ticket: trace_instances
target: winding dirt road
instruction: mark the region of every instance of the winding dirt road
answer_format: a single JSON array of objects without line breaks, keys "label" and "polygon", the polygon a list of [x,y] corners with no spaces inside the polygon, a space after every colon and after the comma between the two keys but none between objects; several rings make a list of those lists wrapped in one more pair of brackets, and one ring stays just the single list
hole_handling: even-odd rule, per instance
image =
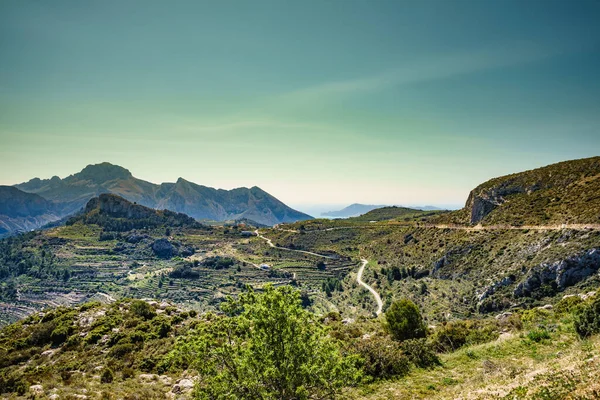
[{"label": "winding dirt road", "polygon": [[329,259],[334,259],[336,258],[332,256],[328,256],[308,251],[293,249],[277,246],[273,244],[272,240],[260,234],[258,230],[254,231],[258,237],[266,241],[269,246],[273,248],[290,251],[301,253],[318,257]]},{"label": "winding dirt road", "polygon": [[383,303],[381,298],[377,291],[372,287],[366,283],[362,280],[362,276],[365,268],[368,263],[368,259],[361,259],[362,264],[359,269],[357,276],[357,282],[368,290],[372,293],[377,303],[378,307],[375,315],[380,315],[382,311]]},{"label": "winding dirt road", "polygon": [[[369,261],[365,259],[361,259],[362,263],[357,274],[357,282],[372,293],[377,303],[376,315],[380,315],[382,311],[383,303],[381,298],[377,291],[372,287],[366,283],[362,280],[362,276],[365,268]],[[255,230],[256,235],[260,238],[266,241],[269,246],[273,248],[290,251],[298,252],[315,256],[329,259],[333,259],[336,257],[327,256],[312,252],[305,251],[276,246],[272,242],[272,240],[260,234],[258,230]]]}]

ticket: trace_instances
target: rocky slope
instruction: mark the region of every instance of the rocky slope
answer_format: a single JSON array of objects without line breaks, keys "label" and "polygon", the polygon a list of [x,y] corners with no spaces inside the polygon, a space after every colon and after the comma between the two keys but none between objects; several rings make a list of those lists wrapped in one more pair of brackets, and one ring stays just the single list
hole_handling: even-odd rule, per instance
[{"label": "rocky slope", "polygon": [[194,218],[220,221],[246,218],[268,226],[283,222],[290,222],[313,218],[290,208],[266,192],[257,187],[227,190],[217,189],[195,184],[180,178],[174,183],[165,183],[158,185],[135,178],[127,169],[107,163],[87,166],[80,172],[63,179],[55,177],[45,180],[37,178],[15,186],[20,190],[37,194],[60,205],[60,212],[63,216],[78,211],[92,198],[104,193],[114,193],[128,200],[151,208],[166,209],[187,214]]}]

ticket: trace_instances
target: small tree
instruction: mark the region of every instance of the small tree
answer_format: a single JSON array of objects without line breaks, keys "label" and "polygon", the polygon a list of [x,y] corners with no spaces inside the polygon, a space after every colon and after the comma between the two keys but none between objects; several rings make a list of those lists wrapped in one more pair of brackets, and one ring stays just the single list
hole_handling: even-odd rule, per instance
[{"label": "small tree", "polygon": [[153,308],[149,304],[142,300],[132,300],[130,308],[132,313],[144,319],[148,320],[153,318],[157,315]]},{"label": "small tree", "polygon": [[183,368],[196,368],[202,376],[195,391],[196,399],[334,399],[342,387],[358,382],[360,371],[356,366],[357,358],[353,356],[343,356],[336,341],[327,335],[322,325],[308,312],[302,309],[299,292],[288,286],[277,288],[268,285],[262,295],[251,291],[240,295],[238,302],[230,298],[222,307],[228,316],[214,317],[208,322],[199,326],[198,330],[177,342],[176,349],[169,357],[169,364]]},{"label": "small tree", "polygon": [[426,327],[418,307],[411,301],[407,299],[403,299],[392,304],[385,314],[388,329],[394,338],[400,341],[410,339],[421,338],[426,336]]}]

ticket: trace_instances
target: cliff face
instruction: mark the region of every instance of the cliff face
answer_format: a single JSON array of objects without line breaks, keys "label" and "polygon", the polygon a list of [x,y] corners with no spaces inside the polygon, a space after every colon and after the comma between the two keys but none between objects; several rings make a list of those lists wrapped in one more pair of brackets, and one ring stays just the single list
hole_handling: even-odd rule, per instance
[{"label": "cliff face", "polygon": [[470,192],[465,207],[470,210],[470,224],[476,224],[482,221],[489,214],[498,207],[502,206],[506,201],[507,196],[525,193],[530,193],[537,189],[533,187],[526,188],[517,185],[513,185],[509,182],[506,182],[500,186],[489,188],[483,188],[479,187]]}]

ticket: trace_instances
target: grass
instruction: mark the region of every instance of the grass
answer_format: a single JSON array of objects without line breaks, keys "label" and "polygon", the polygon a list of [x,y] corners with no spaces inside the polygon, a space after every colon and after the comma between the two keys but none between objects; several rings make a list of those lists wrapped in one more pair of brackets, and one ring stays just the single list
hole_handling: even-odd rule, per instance
[{"label": "grass", "polygon": [[408,376],[395,380],[374,383],[348,392],[348,399],[384,399],[488,399],[492,398],[507,399],[532,399],[597,398],[600,388],[597,377],[600,372],[600,338],[595,337],[590,340],[580,341],[570,326],[554,334],[551,341],[537,342],[518,334],[505,334],[493,342],[466,347],[452,353],[440,355],[442,366],[430,370],[414,369]]}]

